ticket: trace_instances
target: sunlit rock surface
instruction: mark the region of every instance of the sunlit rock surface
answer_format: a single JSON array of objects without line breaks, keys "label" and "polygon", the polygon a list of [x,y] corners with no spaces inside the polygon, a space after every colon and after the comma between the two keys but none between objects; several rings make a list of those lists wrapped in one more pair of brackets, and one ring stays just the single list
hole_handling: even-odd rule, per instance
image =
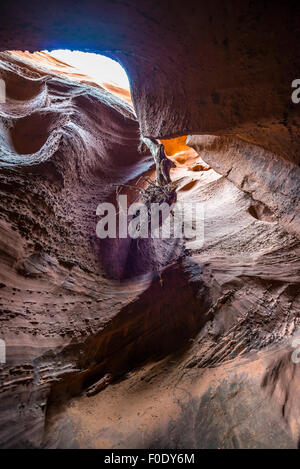
[{"label": "sunlit rock surface", "polygon": [[[0,447],[161,448],[296,448],[299,444],[299,366],[292,359],[292,339],[298,334],[300,302],[300,250],[298,212],[299,110],[291,101],[291,81],[297,77],[297,3],[286,7],[260,2],[230,2],[227,6],[217,0],[188,9],[183,2],[173,2],[172,9],[149,1],[138,7],[134,1],[123,3],[101,2],[101,13],[96,2],[59,7],[36,2],[16,7],[13,1],[4,7],[1,50],[45,50],[56,46],[100,52],[104,50],[120,60],[130,75],[134,107],[65,66],[40,55],[0,53],[0,70],[7,83],[7,102],[1,106],[0,175],[0,251],[1,335],[7,342],[7,364],[1,364]],[[148,177],[155,177],[151,157],[137,153],[140,127],[144,135],[162,139],[176,167],[171,171],[179,202],[202,202],[204,209],[204,244],[198,240],[144,242],[142,250],[130,239],[100,241],[96,236],[96,206],[103,201],[116,201],[116,190],[120,184],[146,186]],[[108,373],[112,382],[100,393],[87,398],[85,390]],[[133,202],[137,194],[129,187],[121,187]]]},{"label": "sunlit rock surface", "polygon": [[189,136],[187,143],[195,149],[207,163],[211,165],[217,172],[225,176],[243,191],[251,195],[253,200],[252,215],[259,219],[270,222],[276,220],[288,230],[300,237],[300,195],[299,191],[300,181],[300,169],[298,165],[284,159],[279,155],[270,152],[261,147],[236,138],[208,136]]},{"label": "sunlit rock surface", "polygon": [[[48,73],[51,72],[62,75],[66,78],[96,87],[107,90],[123,99],[130,104],[132,104],[132,102],[129,90],[122,88],[111,82],[103,81],[101,85],[90,76],[88,74],[84,74],[71,65],[59,60],[48,53],[44,51],[31,53],[27,51],[26,52],[18,51],[11,51],[15,57],[19,58],[23,61],[27,61],[41,68],[46,69]],[[101,69],[98,74],[101,75]]]}]

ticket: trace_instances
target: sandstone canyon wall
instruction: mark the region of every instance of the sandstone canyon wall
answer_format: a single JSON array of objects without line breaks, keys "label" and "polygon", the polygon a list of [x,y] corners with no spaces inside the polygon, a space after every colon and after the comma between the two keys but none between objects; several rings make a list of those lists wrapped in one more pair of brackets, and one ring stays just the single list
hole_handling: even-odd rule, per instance
[{"label": "sandstone canyon wall", "polygon": [[[0,443],[2,447],[125,448],[215,448],[298,447],[300,434],[299,367],[292,359],[291,341],[299,327],[300,295],[299,186],[299,107],[291,102],[291,81],[298,77],[298,3],[217,1],[208,2],[150,2],[79,2],[51,4],[12,2],[2,7],[1,50],[44,50],[58,46],[105,53],[120,60],[129,74],[133,106],[106,90],[56,69],[45,70],[42,61],[7,52],[0,53],[0,74],[7,84],[7,102],[1,105],[0,170],[0,253],[1,335],[7,342],[7,363],[1,365],[0,413]],[[122,184],[143,186],[155,175],[151,156],[137,152],[140,129],[145,136],[160,138],[182,137],[165,145],[167,153],[177,166],[170,170],[179,202],[202,202],[204,209],[204,244],[189,239],[145,241],[142,246],[128,238],[102,241],[96,237],[96,207],[101,201],[116,201],[116,188]],[[86,389],[109,372],[113,381],[98,395],[86,397]],[[136,194],[122,186],[132,201]]]},{"label": "sandstone canyon wall", "polygon": [[47,49],[62,48],[104,53],[120,61],[129,75],[133,100],[143,135],[161,138],[192,134],[237,134],[254,143],[258,143],[288,159],[299,162],[299,112],[297,106],[291,102],[291,82],[297,78],[299,62],[299,2],[291,0],[284,4],[278,0],[257,1],[215,0],[209,2],[181,1],[163,2],[141,1],[99,1],[92,0],[85,2],[53,2],[42,5],[39,1],[23,2],[19,0],[1,4],[1,50],[28,50],[32,52]]}]

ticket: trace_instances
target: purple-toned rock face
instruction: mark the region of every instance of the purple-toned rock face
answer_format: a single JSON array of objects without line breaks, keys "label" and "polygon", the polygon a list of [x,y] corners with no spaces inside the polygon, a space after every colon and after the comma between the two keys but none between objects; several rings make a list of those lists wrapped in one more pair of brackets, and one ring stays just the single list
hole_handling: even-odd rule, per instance
[{"label": "purple-toned rock face", "polygon": [[191,134],[237,134],[250,142],[260,144],[272,151],[299,163],[299,108],[291,100],[293,80],[299,78],[299,2],[291,0],[285,5],[280,2],[242,1],[237,0],[201,2],[173,0],[171,4],[164,0],[160,2],[131,0],[124,2],[112,2],[108,0],[71,3],[54,1],[45,5],[38,1],[25,2],[20,0],[7,2],[2,7],[0,45],[2,50],[28,50],[33,51],[62,48],[105,53],[120,61],[128,73],[132,89],[132,96],[143,135],[162,138]]},{"label": "purple-toned rock face", "polygon": [[[0,79],[5,82],[5,102],[0,102],[0,446],[4,448],[34,447],[69,448],[297,448],[300,436],[299,373],[300,250],[299,189],[299,104],[292,101],[292,83],[299,71],[299,7],[296,2],[249,2],[213,0],[209,2],[113,2],[104,0],[100,2],[7,2],[1,14],[0,51]],[[129,236],[100,240],[96,234],[98,205],[106,201],[117,206],[117,194],[126,194],[130,203],[157,196],[154,162],[149,152],[139,153],[140,133],[145,137],[159,139],[188,136],[168,142],[164,149],[176,166],[169,170],[176,201],[186,206],[201,204],[203,216],[203,238],[133,239]],[[62,47],[104,53],[120,61],[129,75],[133,105],[123,89],[103,89],[85,76],[77,76],[45,53],[32,56],[22,50],[37,51]],[[192,225],[192,209],[188,209],[187,220]]]}]

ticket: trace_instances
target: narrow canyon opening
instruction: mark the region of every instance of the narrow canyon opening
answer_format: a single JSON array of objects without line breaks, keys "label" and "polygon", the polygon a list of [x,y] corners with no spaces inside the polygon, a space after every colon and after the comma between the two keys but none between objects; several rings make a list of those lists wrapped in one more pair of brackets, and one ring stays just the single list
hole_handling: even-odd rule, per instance
[{"label": "narrow canyon opening", "polygon": [[[194,448],[297,448],[300,438],[298,341],[300,312],[299,107],[293,96],[298,71],[297,52],[299,5],[264,2],[197,2],[189,8],[180,1],[169,2],[103,2],[52,7],[36,3],[28,9],[15,9],[13,2],[4,7],[0,57],[1,102],[0,110],[0,448],[18,448],[181,449]],[[179,231],[168,232],[168,222]],[[126,211],[119,202],[126,199]]]}]

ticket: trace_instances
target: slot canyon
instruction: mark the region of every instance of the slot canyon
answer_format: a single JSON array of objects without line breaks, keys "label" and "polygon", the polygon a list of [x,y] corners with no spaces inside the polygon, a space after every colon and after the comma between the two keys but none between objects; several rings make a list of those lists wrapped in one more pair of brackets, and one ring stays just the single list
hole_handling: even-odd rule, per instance
[{"label": "slot canyon", "polygon": [[[139,449],[300,448],[300,102],[292,98],[295,79],[300,87],[300,3],[295,1],[229,0],[193,1],[107,0],[28,2],[11,0],[0,5],[0,78],[5,85],[5,100],[0,101],[0,350],[0,448]],[[106,202],[117,206],[118,195],[126,195],[130,204],[151,196],[155,202],[168,187],[174,200],[188,208],[201,203],[203,238],[143,238],[97,236],[98,205]],[[120,63],[129,78],[130,90],[106,81],[96,82],[94,77],[50,54],[57,49],[99,54]],[[159,166],[170,178],[164,186],[157,175]],[[192,226],[192,208],[186,216]]]}]

